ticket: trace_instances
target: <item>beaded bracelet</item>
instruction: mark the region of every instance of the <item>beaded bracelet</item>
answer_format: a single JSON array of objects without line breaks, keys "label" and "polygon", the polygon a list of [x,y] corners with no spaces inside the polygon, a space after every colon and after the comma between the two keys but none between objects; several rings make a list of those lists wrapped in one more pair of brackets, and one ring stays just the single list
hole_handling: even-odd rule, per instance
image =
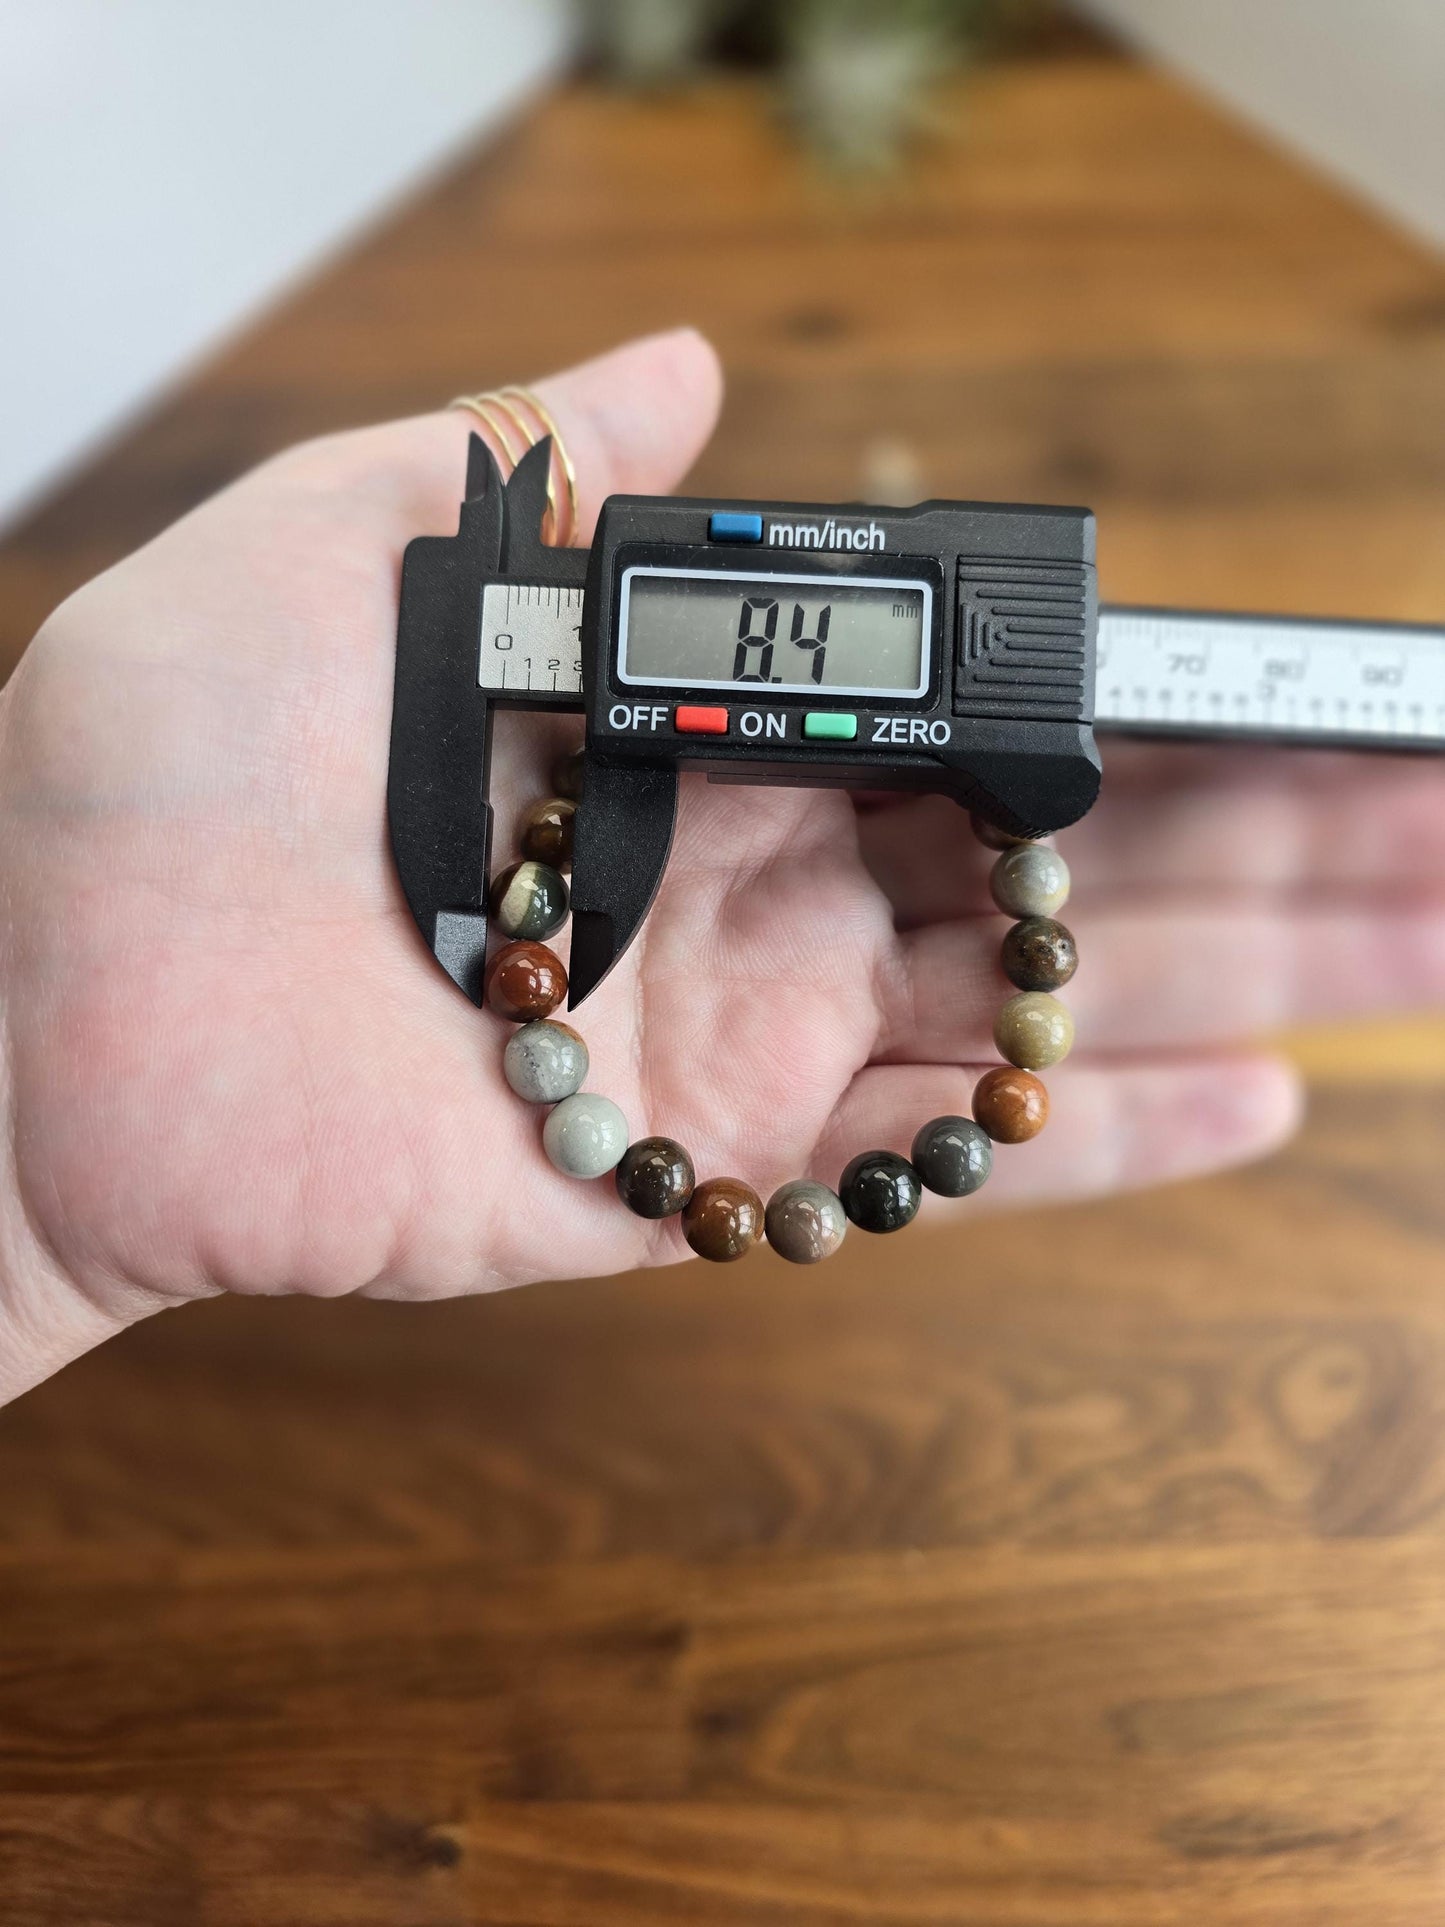
[{"label": "beaded bracelet", "polygon": [[990,878],[994,902],[1015,921],[1002,942],[1002,970],[1018,991],[1000,1008],[992,1034],[1005,1063],[982,1074],[973,1093],[973,1117],[941,1116],[921,1126],[907,1159],[889,1150],[865,1151],[847,1163],[836,1192],[809,1178],[788,1180],[763,1204],[757,1192],[742,1180],[720,1176],[697,1183],[692,1159],[677,1141],[654,1135],[629,1143],[627,1121],[615,1102],[582,1089],[590,1065],[586,1043],[572,1027],[551,1017],[568,991],[565,966],[545,944],[566,922],[574,814],[581,795],[582,751],[563,757],[552,772],[556,793],[526,811],[521,829],[522,860],[497,875],[489,897],[492,919],[509,940],[486,969],[485,1000],[495,1013],[517,1025],[504,1051],[504,1072],[513,1092],[529,1103],[551,1106],[543,1127],[543,1149],[559,1172],[589,1180],[614,1172],[618,1196],[635,1214],[654,1221],[680,1214],[682,1233],[694,1253],[715,1263],[739,1260],[762,1235],[784,1260],[807,1265],[832,1255],[843,1242],[848,1223],[875,1234],[897,1231],[917,1216],[924,1188],[951,1199],[975,1193],[991,1174],[994,1144],[1017,1144],[1035,1137],[1046,1123],[1050,1100],[1037,1071],[1061,1062],[1073,1043],[1073,1016],[1052,992],[1068,982],[1078,966],[1074,937],[1054,916],[1068,900],[1068,866],[1053,848],[1005,835],[974,817],[975,834],[999,854]]}]

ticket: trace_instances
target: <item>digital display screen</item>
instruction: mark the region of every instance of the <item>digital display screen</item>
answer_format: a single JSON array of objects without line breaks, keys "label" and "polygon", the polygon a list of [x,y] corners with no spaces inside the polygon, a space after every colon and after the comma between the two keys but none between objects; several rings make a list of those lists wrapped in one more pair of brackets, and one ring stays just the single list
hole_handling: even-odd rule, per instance
[{"label": "digital display screen", "polygon": [[825,690],[835,695],[899,697],[923,694],[928,687],[932,613],[932,586],[915,580],[783,574],[748,576],[733,572],[634,566],[623,572],[617,675],[622,683],[723,687],[768,686],[782,693]]}]

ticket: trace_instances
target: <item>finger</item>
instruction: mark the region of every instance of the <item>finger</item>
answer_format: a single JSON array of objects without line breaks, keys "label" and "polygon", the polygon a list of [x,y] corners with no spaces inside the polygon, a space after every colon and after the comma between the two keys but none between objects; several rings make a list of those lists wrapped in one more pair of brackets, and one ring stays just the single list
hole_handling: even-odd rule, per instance
[{"label": "finger", "polygon": [[[1076,1017],[1080,1052],[1176,1051],[1236,1042],[1305,1022],[1371,1011],[1430,1007],[1445,997],[1445,907],[1389,910],[1367,915],[1351,910],[1221,905],[1189,910],[1164,901],[1145,909],[1116,906],[1073,921],[1083,962],[1061,995]],[[993,1019],[1003,999],[1015,993],[999,965],[999,918],[970,918],[921,928],[899,939],[878,992],[884,1017],[874,1061],[947,1064],[989,1053]]]},{"label": "finger", "polygon": [[[1024,1145],[995,1147],[993,1172],[984,1190],[955,1207],[932,1197],[924,1202],[927,1216],[997,1204],[1087,1197],[1204,1174],[1268,1154],[1286,1141],[1298,1125],[1302,1108],[1300,1080],[1289,1064],[1272,1055],[1185,1057],[1166,1063],[1063,1067],[1050,1077],[1051,1113],[1043,1133]],[[859,1073],[845,1095],[813,1160],[814,1175],[834,1186],[846,1161],[862,1150],[886,1147],[907,1154],[917,1128],[935,1116],[965,1114],[982,1064],[969,1072],[937,1067],[871,1067]]]},{"label": "finger", "polygon": [[[1104,794],[1090,815],[1064,833],[1060,846],[1093,902],[1147,892],[1297,895],[1333,892],[1365,899],[1428,901],[1445,897],[1445,770],[1435,759],[1401,756],[1315,756],[1315,752],[1213,751],[1204,756],[1181,747],[1177,781],[1168,781],[1168,751],[1147,762],[1107,752]],[[927,796],[859,815],[859,832],[865,859],[890,898],[902,927],[985,908],[992,855],[975,847],[952,800]]]},{"label": "finger", "polygon": [[1235,747],[1192,751],[1176,778],[1171,778],[1167,749],[1128,753],[1122,744],[1107,753],[1105,789],[1097,809],[1067,836],[1082,870],[1101,891],[1128,894],[1143,888],[1250,890],[1277,893],[1334,891],[1356,896],[1422,900],[1445,897],[1445,770],[1436,758],[1418,755],[1342,754]]},{"label": "finger", "polygon": [[[713,430],[721,400],[722,380],[716,353],[696,330],[683,329],[639,339],[533,385],[555,420],[576,471],[580,515],[573,542],[589,540],[601,502],[612,492],[663,492],[671,489],[690,467]],[[403,540],[417,532],[451,532],[455,527],[469,435],[480,434],[508,471],[511,465],[497,433],[468,409],[444,408],[432,414],[327,438],[282,458],[314,484],[363,499],[383,515]],[[508,428],[514,452],[521,437]]]}]

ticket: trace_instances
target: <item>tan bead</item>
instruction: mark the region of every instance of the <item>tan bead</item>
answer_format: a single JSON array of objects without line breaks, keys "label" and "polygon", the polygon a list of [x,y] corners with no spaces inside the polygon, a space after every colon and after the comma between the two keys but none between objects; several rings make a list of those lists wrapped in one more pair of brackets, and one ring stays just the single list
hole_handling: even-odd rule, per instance
[{"label": "tan bead", "polygon": [[571,863],[576,803],[564,797],[551,797],[535,803],[522,818],[519,842],[525,858],[559,869]]},{"label": "tan bead", "polygon": [[1068,902],[1070,876],[1067,864],[1056,850],[1037,844],[1023,844],[1004,852],[993,867],[990,880],[993,897],[1000,910],[1013,917],[1052,917]]},{"label": "tan bead", "polygon": [[999,1011],[994,1024],[994,1040],[1000,1052],[1008,1062],[1023,1070],[1039,1070],[1057,1064],[1067,1056],[1073,1044],[1075,1027],[1072,1015],[1064,1004],[1048,993],[1026,992],[1009,999]]},{"label": "tan bead", "polygon": [[1028,1072],[1010,1067],[998,1067],[984,1074],[975,1088],[972,1107],[974,1119],[995,1143],[1016,1144],[1030,1140],[1043,1129],[1049,1114],[1049,1102],[1046,1088],[1040,1079]]}]

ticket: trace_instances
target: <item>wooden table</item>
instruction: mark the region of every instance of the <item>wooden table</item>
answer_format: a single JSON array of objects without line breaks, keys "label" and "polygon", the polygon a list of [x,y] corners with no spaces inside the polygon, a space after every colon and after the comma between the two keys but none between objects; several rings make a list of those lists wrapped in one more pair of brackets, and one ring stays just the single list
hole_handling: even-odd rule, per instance
[{"label": "wooden table", "polygon": [[[1389,1032],[1316,1041],[1313,1119],[1300,1145],[1265,1169],[1109,1204],[913,1236],[906,1268],[860,1238],[820,1277],[759,1258],[734,1275],[675,1272],[438,1307],[215,1303],[153,1321],[21,1403],[0,1422],[0,1916],[12,1927],[363,1927],[946,1923],[951,1927],[1426,1927],[1445,1918],[1445,1059]],[[746,84],[655,106],[566,91],[250,332],[0,551],[0,656],[10,658],[57,595],[252,460],[293,437],[567,361],[632,331],[687,317],[710,329],[732,372],[726,421],[695,477],[704,492],[849,495],[902,439],[929,492],[1092,501],[1101,514],[1110,595],[1436,618],[1445,608],[1445,271],[1383,226],[1159,77],[1100,54],[997,68],[960,99],[954,129],[909,185],[862,206],[807,176]]]}]

